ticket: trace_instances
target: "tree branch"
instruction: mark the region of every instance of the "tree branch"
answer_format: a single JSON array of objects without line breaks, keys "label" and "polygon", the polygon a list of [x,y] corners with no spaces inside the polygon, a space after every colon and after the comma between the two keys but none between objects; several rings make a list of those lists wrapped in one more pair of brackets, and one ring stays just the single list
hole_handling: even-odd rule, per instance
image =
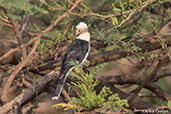
[{"label": "tree branch", "polygon": [[[92,55],[88,57],[88,60],[93,61],[94,61],[94,65],[100,64],[104,62],[114,61],[125,57],[134,55],[134,53],[127,51],[126,51],[122,49],[117,48],[109,51],[102,52]],[[136,46],[142,49],[143,50],[137,51],[140,52],[144,52],[148,50],[149,51],[154,51],[154,50],[162,48],[161,44],[159,42],[151,43],[151,41],[146,39],[144,41],[140,42],[135,42],[135,46]],[[163,39],[164,41],[167,45],[167,46],[171,46],[171,40],[170,38],[166,39],[167,38]],[[136,38],[139,39],[144,39],[142,38]],[[127,47],[129,48],[132,46]]]},{"label": "tree branch", "polygon": [[165,61],[166,61],[166,56],[165,58],[163,57],[159,60],[159,62],[157,58],[154,62],[154,64],[157,64],[153,71],[151,72],[149,76],[142,81],[141,81],[140,85],[136,90],[132,96],[130,97],[128,101],[129,105],[131,105],[134,100],[137,96],[138,94],[145,85],[151,80],[152,80],[152,79],[156,74],[156,73],[160,68]]},{"label": "tree branch", "polygon": [[171,99],[171,94],[168,93],[159,87],[157,84],[153,83],[147,83],[145,86],[145,88],[150,90],[152,92],[157,96],[163,100],[167,100],[166,101],[170,99]]},{"label": "tree branch", "polygon": [[59,73],[58,71],[52,71],[43,77],[36,80],[31,87],[22,92],[21,94],[12,100],[1,107],[0,106],[0,111],[2,114],[6,113],[13,108],[13,104],[17,102],[18,102],[20,106],[22,106],[29,102],[32,99],[42,92],[48,88],[45,87],[49,87],[47,85],[51,82],[55,80],[57,77]]},{"label": "tree branch", "polygon": [[155,82],[156,82],[162,78],[166,77],[171,76],[171,72],[169,72],[156,76],[155,77],[153,80]]},{"label": "tree branch", "polygon": [[[10,21],[14,29],[18,42],[20,46],[23,45],[24,45],[24,44],[21,34],[17,25],[18,25],[17,22],[16,23],[13,19],[9,18]],[[23,47],[21,48],[22,56],[24,59],[25,59],[27,55],[27,52],[25,47]]]},{"label": "tree branch", "polygon": [[24,18],[23,17],[23,22],[22,27],[21,25],[19,32],[20,30],[21,37],[23,33],[24,32],[27,25],[28,25],[29,18],[30,16],[28,12]]}]

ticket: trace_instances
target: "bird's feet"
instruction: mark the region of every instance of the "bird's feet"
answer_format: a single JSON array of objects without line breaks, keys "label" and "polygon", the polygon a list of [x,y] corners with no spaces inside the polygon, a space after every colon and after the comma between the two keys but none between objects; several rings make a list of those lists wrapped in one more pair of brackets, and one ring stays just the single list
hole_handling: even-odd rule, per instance
[{"label": "bird's feet", "polygon": [[58,96],[54,96],[53,98],[52,96],[52,100],[58,100],[60,98]]}]

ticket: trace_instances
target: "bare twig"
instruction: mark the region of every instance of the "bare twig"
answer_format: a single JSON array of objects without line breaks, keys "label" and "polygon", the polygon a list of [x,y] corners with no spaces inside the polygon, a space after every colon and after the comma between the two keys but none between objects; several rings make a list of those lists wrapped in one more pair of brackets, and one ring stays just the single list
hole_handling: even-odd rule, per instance
[{"label": "bare twig", "polygon": [[[17,22],[16,23],[13,19],[9,18],[10,21],[14,29],[18,42],[20,46],[24,44],[21,34],[17,25],[18,25]],[[22,56],[24,59],[25,59],[27,55],[27,52],[25,47],[23,47],[21,48]]]},{"label": "bare twig", "polygon": [[152,34],[155,35],[159,33],[161,29],[171,21],[171,18],[167,18],[169,19],[164,20],[162,24],[157,27],[157,28],[153,30]]},{"label": "bare twig", "polygon": [[29,14],[28,12],[23,20],[23,22],[22,27],[21,25],[19,32],[20,30],[21,37],[23,33],[24,32],[27,25],[28,25],[29,18]]},{"label": "bare twig", "polygon": [[0,15],[0,19],[4,21],[5,23],[9,24],[11,22],[9,20],[4,18],[1,16]]},{"label": "bare twig", "polygon": [[146,88],[156,95],[157,97],[162,99],[163,100],[167,101],[167,100],[171,99],[171,94],[169,94],[169,93],[165,91],[156,84],[154,83],[149,83],[147,84],[146,84],[145,88]]},{"label": "bare twig", "polygon": [[22,111],[20,106],[18,102],[15,102],[13,106],[13,114],[22,114]]},{"label": "bare twig", "polygon": [[53,11],[65,11],[65,9],[61,7],[59,8],[54,7],[47,3],[46,1],[40,0],[42,3],[48,7]]},{"label": "bare twig", "polygon": [[12,25],[7,23],[4,23],[0,22],[0,25],[4,25],[10,27],[12,27]]},{"label": "bare twig", "polygon": [[0,57],[0,61],[2,61],[2,60],[10,55],[15,52],[19,50],[20,48],[29,46],[31,44],[35,41],[39,39],[40,35],[39,37],[36,37],[32,39],[27,43],[20,46],[18,48],[12,49],[2,56]]}]

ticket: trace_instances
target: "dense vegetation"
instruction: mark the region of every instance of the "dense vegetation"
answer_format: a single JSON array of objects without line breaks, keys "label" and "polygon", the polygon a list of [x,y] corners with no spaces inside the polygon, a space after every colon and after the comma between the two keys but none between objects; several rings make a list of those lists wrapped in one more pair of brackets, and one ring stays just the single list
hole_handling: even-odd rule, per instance
[{"label": "dense vegetation", "polygon": [[[160,111],[167,114],[171,108],[171,66],[171,47],[171,0],[165,0],[90,0],[1,0],[0,3],[0,97],[0,113],[7,113],[11,111],[19,113],[24,113],[22,108],[26,108],[29,103],[34,105],[30,106],[29,113],[35,113],[32,109],[36,107],[37,100],[41,99],[39,102],[45,102],[40,98],[51,97],[55,89],[62,57],[68,44],[75,38],[74,33],[74,28],[81,20],[88,24],[91,35],[91,50],[87,62],[81,67],[74,69],[68,78],[61,96],[62,103],[56,103],[53,105],[57,110],[61,108],[69,110],[73,113],[110,113],[115,114],[115,112],[128,113],[141,113],[151,111]],[[114,70],[111,74],[106,72]],[[122,68],[123,72],[119,72]],[[46,95],[41,95],[46,93]]]}]

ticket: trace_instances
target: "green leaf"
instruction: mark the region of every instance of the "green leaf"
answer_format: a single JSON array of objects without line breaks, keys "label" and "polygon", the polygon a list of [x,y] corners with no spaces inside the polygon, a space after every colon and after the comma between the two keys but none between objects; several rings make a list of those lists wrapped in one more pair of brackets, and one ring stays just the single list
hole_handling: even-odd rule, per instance
[{"label": "green leaf", "polygon": [[112,23],[115,27],[116,25],[117,27],[118,23],[117,17],[112,17]]},{"label": "green leaf", "polygon": [[113,12],[116,13],[120,13],[122,10],[118,8],[113,8]]},{"label": "green leaf", "polygon": [[125,7],[123,2],[121,1],[119,1],[119,4],[123,12],[124,10],[125,12]]}]

